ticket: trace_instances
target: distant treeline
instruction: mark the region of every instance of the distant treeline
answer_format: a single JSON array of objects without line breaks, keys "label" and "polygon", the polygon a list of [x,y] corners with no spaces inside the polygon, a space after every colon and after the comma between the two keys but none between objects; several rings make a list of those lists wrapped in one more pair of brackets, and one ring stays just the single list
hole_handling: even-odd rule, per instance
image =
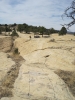
[{"label": "distant treeline", "polygon": [[0,34],[3,32],[12,32],[11,26],[6,24],[4,25],[5,24],[0,24]]},{"label": "distant treeline", "polygon": [[[58,33],[60,35],[65,35],[70,32],[67,32],[67,29],[64,27],[61,28],[59,32],[59,30],[56,30],[53,28],[48,29],[43,26],[39,26],[39,27],[26,24],[27,23],[22,24],[18,24],[14,23],[15,24],[8,24],[10,25],[6,24],[0,24],[0,34],[3,32],[10,32],[8,33],[12,32],[12,35],[16,35],[18,30],[21,34],[22,32],[26,34],[30,34],[30,32],[34,32],[34,35],[38,33],[39,34],[43,36],[45,33],[45,35],[49,35],[54,33]],[[71,32],[69,33],[74,34],[75,37],[75,32],[71,33]]]},{"label": "distant treeline", "polygon": [[53,28],[47,29],[44,27],[42,26],[38,26],[40,27],[30,25],[30,26],[24,23],[25,24],[19,24],[17,29],[19,32],[23,32],[23,31],[27,33],[32,32],[36,33],[37,32],[44,34],[57,33],[58,31]]},{"label": "distant treeline", "polygon": [[26,24],[27,23],[22,24],[18,24],[14,23],[15,24],[8,24],[10,25],[4,24],[0,24],[0,33],[3,32],[11,32],[12,30],[16,30],[20,32],[24,32],[28,34],[31,32],[37,33],[38,32],[41,34],[48,34],[49,35],[50,34],[59,32],[60,31],[53,29],[55,28],[46,29],[45,27],[41,26],[39,26],[39,27]]}]

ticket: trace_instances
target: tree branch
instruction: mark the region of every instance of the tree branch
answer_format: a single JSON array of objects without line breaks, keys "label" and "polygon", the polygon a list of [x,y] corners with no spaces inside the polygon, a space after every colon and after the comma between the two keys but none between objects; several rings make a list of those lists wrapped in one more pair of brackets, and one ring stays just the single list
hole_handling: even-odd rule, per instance
[{"label": "tree branch", "polygon": [[71,18],[72,20],[73,21],[68,24],[63,24],[67,26],[67,28],[68,28],[75,24],[75,0],[73,0],[71,6],[67,8],[62,16],[62,18],[65,16]]}]

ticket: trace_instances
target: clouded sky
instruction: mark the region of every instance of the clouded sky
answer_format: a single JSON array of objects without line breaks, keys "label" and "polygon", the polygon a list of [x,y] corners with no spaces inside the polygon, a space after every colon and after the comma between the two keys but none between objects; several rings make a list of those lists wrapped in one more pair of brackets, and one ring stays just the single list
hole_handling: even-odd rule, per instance
[{"label": "clouded sky", "polygon": [[[43,26],[47,28],[51,28],[53,27],[55,29],[60,29],[61,27],[60,23],[61,24],[62,24],[70,22],[71,20],[67,18],[67,20],[65,17],[63,21],[61,17],[61,16],[64,12],[64,11],[67,7],[71,5],[72,0],[0,0],[0,24],[6,24],[21,23],[27,23],[29,25],[39,26]],[[69,29],[72,31],[75,31],[75,26],[73,26]]]}]

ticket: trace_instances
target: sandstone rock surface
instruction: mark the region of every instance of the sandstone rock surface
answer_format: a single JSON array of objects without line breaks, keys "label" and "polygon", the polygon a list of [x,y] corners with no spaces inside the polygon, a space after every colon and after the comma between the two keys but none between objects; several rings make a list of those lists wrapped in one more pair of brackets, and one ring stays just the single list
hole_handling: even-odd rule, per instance
[{"label": "sandstone rock surface", "polygon": [[[21,57],[22,55],[26,61],[26,62],[31,63],[46,63],[49,67],[50,68],[55,69],[59,69],[71,71],[75,70],[75,65],[73,63],[75,59],[75,37],[71,35],[62,36],[58,36],[57,34],[55,35],[51,35],[51,37],[49,38],[32,38],[31,40],[27,38],[20,38],[16,39],[15,43],[15,47],[18,47]],[[56,40],[53,42],[49,41],[52,39]],[[45,56],[49,55],[48,56],[48,57]]]},{"label": "sandstone rock surface", "polygon": [[[75,71],[75,62],[74,64],[75,58],[75,37],[71,35],[61,36],[55,35],[51,35],[50,38],[36,38],[28,39],[29,35],[28,34],[26,39],[26,35],[22,34],[22,35],[23,36],[19,38],[14,42],[16,49],[17,47],[19,51],[21,56],[25,59],[25,62],[23,62],[20,68],[18,77],[17,78],[14,84],[13,93],[13,97],[5,98],[5,97],[0,99],[3,100],[75,100],[75,98],[70,91],[67,85],[54,71],[58,70],[59,69],[66,71]],[[54,42],[50,41],[53,39],[54,39]],[[19,32],[20,36],[22,36],[21,35]]]}]

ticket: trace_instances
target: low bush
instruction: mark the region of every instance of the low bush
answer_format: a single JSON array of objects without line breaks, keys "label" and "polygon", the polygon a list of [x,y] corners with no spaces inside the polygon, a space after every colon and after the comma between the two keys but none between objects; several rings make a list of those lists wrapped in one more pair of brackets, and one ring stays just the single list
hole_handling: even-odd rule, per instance
[{"label": "low bush", "polygon": [[67,31],[68,30],[64,27],[63,26],[59,32],[59,35],[66,35]]},{"label": "low bush", "polygon": [[17,30],[14,30],[11,35],[12,36],[17,36],[18,37],[19,36],[17,32],[15,31]]},{"label": "low bush", "polygon": [[19,52],[18,53],[18,48],[15,48],[14,50],[14,54],[18,54]]},{"label": "low bush", "polygon": [[55,42],[55,39],[51,39],[50,42]]}]

